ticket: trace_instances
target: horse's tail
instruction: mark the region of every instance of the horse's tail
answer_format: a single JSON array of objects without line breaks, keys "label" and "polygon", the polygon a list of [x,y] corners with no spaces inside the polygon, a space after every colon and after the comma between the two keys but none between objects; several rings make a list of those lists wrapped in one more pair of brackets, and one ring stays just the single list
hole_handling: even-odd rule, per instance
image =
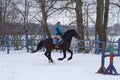
[{"label": "horse's tail", "polygon": [[35,50],[30,53],[34,53],[40,50],[41,48],[42,50],[43,44],[43,40],[41,40],[37,46],[36,50]]}]

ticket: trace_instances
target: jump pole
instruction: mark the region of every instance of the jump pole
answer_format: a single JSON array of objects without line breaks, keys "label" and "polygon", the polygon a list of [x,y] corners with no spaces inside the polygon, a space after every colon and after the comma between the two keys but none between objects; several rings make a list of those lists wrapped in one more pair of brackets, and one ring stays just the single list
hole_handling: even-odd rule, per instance
[{"label": "jump pole", "polygon": [[120,54],[120,37],[117,42],[118,42],[118,54]]},{"label": "jump pole", "polygon": [[[43,40],[47,39],[46,38],[46,32],[44,32],[43,35]],[[45,48],[44,47],[42,48],[43,52],[45,52]]]},{"label": "jump pole", "polygon": [[96,34],[95,39],[95,54],[99,54],[99,36],[100,35]]},{"label": "jump pole", "polygon": [[26,32],[26,49],[28,53],[29,51],[29,43],[28,36],[28,32]]},{"label": "jump pole", "polygon": [[9,54],[9,49],[10,51],[9,46],[10,48],[9,41],[9,36],[7,34],[6,40],[6,44],[7,50],[7,54]]},{"label": "jump pole", "polygon": [[98,73],[104,73],[105,69],[105,65],[104,67],[105,61],[105,49],[103,49],[102,52],[101,62],[101,66],[97,72]]}]

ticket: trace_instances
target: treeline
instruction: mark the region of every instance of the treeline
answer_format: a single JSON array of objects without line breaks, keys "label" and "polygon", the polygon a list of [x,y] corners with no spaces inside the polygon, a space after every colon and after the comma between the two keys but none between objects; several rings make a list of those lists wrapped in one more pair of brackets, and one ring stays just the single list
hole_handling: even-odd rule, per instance
[{"label": "treeline", "polygon": [[[20,23],[16,23],[12,24],[11,23],[7,23],[6,26],[8,30],[9,31],[7,31],[9,35],[12,34],[17,35],[18,34],[25,35],[24,26],[24,25]],[[43,34],[42,31],[42,25],[41,25],[34,23],[29,23],[28,26],[28,31],[29,35],[36,35],[37,32],[37,35],[42,35]],[[120,36],[120,30],[119,32],[120,28],[120,24],[118,23],[114,24],[113,26],[109,26],[107,29],[107,33],[110,37],[112,35],[116,36]],[[89,34],[90,36],[94,36],[95,34],[95,28],[96,27],[92,26],[88,28],[88,33],[85,32],[84,34],[86,35]],[[76,26],[72,25],[70,26],[66,25],[62,25],[63,33],[68,30],[71,29],[75,29],[76,30],[77,29]],[[57,25],[49,24],[48,23],[48,27],[51,32],[52,35],[55,35],[55,26]]]}]

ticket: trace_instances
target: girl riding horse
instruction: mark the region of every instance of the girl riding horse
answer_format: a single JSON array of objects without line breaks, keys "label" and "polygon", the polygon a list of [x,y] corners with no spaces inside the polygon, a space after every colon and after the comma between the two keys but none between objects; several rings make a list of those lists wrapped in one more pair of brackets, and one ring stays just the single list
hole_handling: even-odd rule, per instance
[{"label": "girl riding horse", "polygon": [[63,57],[58,59],[59,60],[64,60],[62,59],[66,58],[66,51],[67,51],[71,54],[69,58],[67,59],[70,60],[71,60],[73,55],[73,53],[71,49],[70,50],[70,46],[72,39],[72,37],[74,37],[78,39],[80,38],[76,31],[73,29],[66,31],[62,36],[62,40],[60,41],[58,46],[60,47],[58,48],[56,48],[54,44],[53,43],[53,38],[49,38],[44,40],[41,40],[37,46],[36,50],[31,52],[34,53],[41,49],[42,49],[43,45],[45,49],[46,47],[46,52],[44,53],[47,58],[48,58],[49,62],[52,62],[53,64],[53,61],[51,57],[51,51],[55,49],[58,49],[62,50],[63,52]]}]

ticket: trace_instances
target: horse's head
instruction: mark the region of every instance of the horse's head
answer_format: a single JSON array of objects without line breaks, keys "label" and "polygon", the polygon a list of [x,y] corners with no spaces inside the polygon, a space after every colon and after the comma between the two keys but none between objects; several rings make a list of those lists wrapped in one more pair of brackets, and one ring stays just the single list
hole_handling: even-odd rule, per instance
[{"label": "horse's head", "polygon": [[74,30],[72,30],[72,33],[73,37],[78,38],[76,39],[80,39],[80,37],[76,31]]}]

